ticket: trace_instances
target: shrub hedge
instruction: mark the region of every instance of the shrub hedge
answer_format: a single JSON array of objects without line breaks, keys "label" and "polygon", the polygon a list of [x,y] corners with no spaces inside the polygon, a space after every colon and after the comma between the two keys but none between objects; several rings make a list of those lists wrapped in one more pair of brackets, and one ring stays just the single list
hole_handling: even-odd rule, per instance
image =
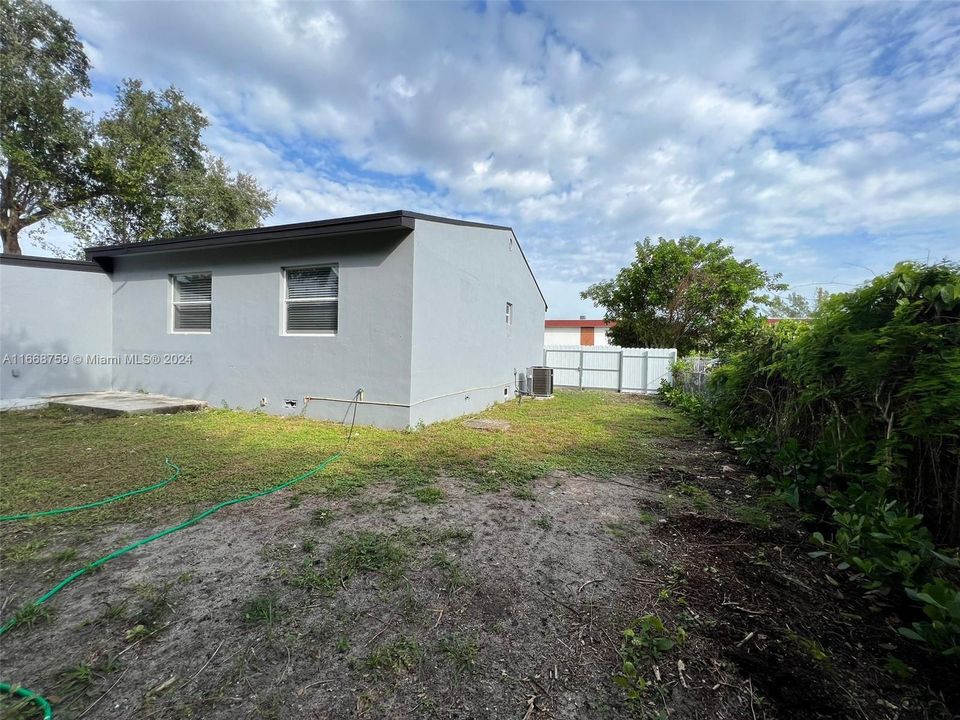
[{"label": "shrub hedge", "polygon": [[823,547],[813,555],[831,555],[863,581],[868,593],[889,594],[922,610],[925,616],[899,632],[948,654],[960,654],[960,592],[956,546],[960,541],[960,266],[945,262],[931,265],[903,263],[855,291],[831,296],[809,322],[783,322],[771,328],[759,326],[740,341],[712,373],[705,394],[694,396],[677,387],[665,388],[666,399],[687,409],[735,444],[747,461],[766,467],[789,503],[827,519],[831,532],[811,536]]}]

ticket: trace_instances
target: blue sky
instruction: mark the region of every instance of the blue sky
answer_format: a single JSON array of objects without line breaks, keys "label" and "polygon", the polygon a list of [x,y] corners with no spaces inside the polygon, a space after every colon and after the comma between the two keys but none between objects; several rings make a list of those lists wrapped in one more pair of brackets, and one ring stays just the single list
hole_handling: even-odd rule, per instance
[{"label": "blue sky", "polygon": [[[96,112],[110,106],[117,82],[132,75],[157,88],[173,83],[204,108],[211,121],[204,140],[236,169],[252,172],[279,197],[271,224],[401,208],[513,225],[551,306],[549,317],[600,315],[578,292],[628,263],[638,238],[690,234],[728,240],[740,258],[750,257],[810,296],[818,285],[843,291],[902,259],[957,259],[960,248],[960,4],[568,3],[287,4],[271,1],[256,3],[61,3],[55,7],[75,23],[93,63],[94,95],[78,102]],[[65,242],[54,230],[47,239]]]}]

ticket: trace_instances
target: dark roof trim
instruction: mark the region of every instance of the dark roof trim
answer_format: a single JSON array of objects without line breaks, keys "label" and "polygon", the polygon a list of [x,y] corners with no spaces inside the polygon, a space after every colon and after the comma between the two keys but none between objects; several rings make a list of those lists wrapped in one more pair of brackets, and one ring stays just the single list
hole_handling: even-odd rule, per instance
[{"label": "dark roof trim", "polygon": [[126,255],[184,250],[204,249],[323,236],[394,230],[412,231],[414,224],[413,218],[405,218],[401,211],[374,214],[232,231],[226,231],[196,236],[159,239],[141,243],[93,247],[86,250],[87,259],[94,259]]},{"label": "dark roof trim", "polygon": [[380,231],[401,231],[407,234],[414,229],[416,219],[459,226],[476,227],[510,232],[533,279],[546,309],[547,303],[523,250],[511,227],[436,216],[401,210],[388,212],[241,230],[220,232],[189,237],[158,239],[142,243],[113,245],[88,248],[85,252],[88,260],[94,260],[108,272],[112,270],[112,258],[125,255],[227,247],[256,243]]},{"label": "dark roof trim", "polygon": [[543,303],[545,313],[549,308],[547,302],[534,273],[519,242],[513,230],[508,228],[515,241],[530,275],[534,282]]},{"label": "dark roof trim", "polygon": [[587,319],[578,320],[556,319],[547,319],[545,322],[545,328],[610,328],[614,326],[614,323],[603,320]]},{"label": "dark roof trim", "polygon": [[0,264],[5,265],[69,270],[89,272],[103,272],[101,266],[94,262],[89,261],[65,259],[50,257],[31,256],[7,254],[0,254]]}]

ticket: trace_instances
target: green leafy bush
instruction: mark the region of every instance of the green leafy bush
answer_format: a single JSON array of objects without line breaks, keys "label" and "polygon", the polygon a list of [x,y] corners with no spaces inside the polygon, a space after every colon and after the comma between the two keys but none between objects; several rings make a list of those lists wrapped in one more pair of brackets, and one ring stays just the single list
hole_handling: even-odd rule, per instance
[{"label": "green leafy bush", "polygon": [[621,671],[614,677],[614,681],[625,690],[628,699],[633,700],[639,699],[645,692],[649,684],[640,668],[644,664],[655,661],[660,655],[671,650],[685,640],[686,634],[682,627],[675,633],[669,632],[660,618],[655,615],[646,615],[636,620],[630,627],[623,631],[624,640],[620,650],[622,664]]},{"label": "green leafy bush", "polygon": [[914,622],[910,628],[900,628],[899,632],[906,637],[925,643],[947,655],[960,655],[960,646],[957,641],[960,637],[960,589],[941,580],[925,584],[919,592],[910,588],[906,590],[909,597],[922,605],[924,614],[930,619],[925,622]]},{"label": "green leafy bush", "polygon": [[[927,615],[902,634],[944,651],[956,648],[957,626],[950,600],[958,590],[956,551],[945,547],[960,543],[960,267],[945,262],[931,265],[904,263],[855,291],[832,296],[823,303],[811,322],[785,322],[751,331],[711,375],[706,393],[693,399],[674,388],[664,393],[668,401],[692,413],[734,444],[748,463],[765,469],[791,506],[820,514],[835,527],[831,538],[815,532],[814,539],[822,548],[813,555],[833,557],[862,580],[868,592],[879,594],[897,590]],[[936,587],[937,595],[919,588]]]}]

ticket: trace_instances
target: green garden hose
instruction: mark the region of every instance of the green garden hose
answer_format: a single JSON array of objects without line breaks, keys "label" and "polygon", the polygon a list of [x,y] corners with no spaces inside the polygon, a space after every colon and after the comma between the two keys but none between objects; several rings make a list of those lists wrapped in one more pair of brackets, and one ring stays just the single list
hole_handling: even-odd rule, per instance
[{"label": "green garden hose", "polygon": [[36,704],[43,713],[43,720],[52,720],[53,716],[52,707],[46,698],[25,688],[4,683],[0,683],[0,693],[17,695]]},{"label": "green garden hose", "polygon": [[[222,502],[185,521],[130,544],[92,562],[68,576],[44,594],[32,602],[31,606],[39,606],[51,599],[67,586],[83,575],[96,569],[110,561],[146,544],[199,523],[203,519],[225,507],[248,501],[271,494],[291,486],[313,476],[342,455],[341,451],[330,456],[311,469],[289,480],[261,491]],[[0,683],[0,693],[12,693],[33,701],[43,712],[43,720],[52,720],[53,713],[49,702],[42,696],[20,687],[13,688],[8,684]],[[0,627],[0,637],[17,624],[16,616]]]},{"label": "green garden hose", "polygon": [[174,470],[173,474],[161,482],[145,487],[126,492],[97,501],[77,506],[14,515],[0,516],[0,522],[6,522],[26,520],[46,516],[58,515],[93,508],[134,496],[150,492],[164,487],[179,477],[181,470],[178,466],[171,462],[169,458],[165,458],[164,463]]},{"label": "green garden hose", "polygon": [[[94,561],[73,573],[27,606],[39,606],[48,601],[76,579],[118,557],[161,538],[189,527],[225,507],[251,500],[271,494],[291,486],[317,474],[329,464],[342,456],[347,449],[352,438],[356,417],[357,403],[354,402],[353,417],[343,448],[309,470],[289,480],[261,491],[222,502],[181,523],[130,544]],[[20,515],[0,517],[0,522],[26,519],[47,515],[55,515],[95,507],[163,487],[179,476],[180,468],[165,458],[166,463],[175,469],[174,474],[161,483],[80,506]],[[0,683],[0,693],[17,695],[36,704],[43,713],[43,720],[53,720],[52,707],[46,698],[23,687]],[[16,616],[0,627],[0,638],[18,623]],[[363,391],[359,389],[353,398],[355,402]]]},{"label": "green garden hose", "polygon": [[[261,491],[222,502],[181,523],[167,528],[145,538],[136,541],[94,561],[74,572],[30,604],[37,607],[49,600],[70,584],[83,575],[131,551],[174,533],[192,526],[214,513],[225,507],[259,498],[279,491],[315,475],[343,454],[339,451],[304,473],[284,482]],[[17,624],[17,617],[0,626],[0,637]]]}]

